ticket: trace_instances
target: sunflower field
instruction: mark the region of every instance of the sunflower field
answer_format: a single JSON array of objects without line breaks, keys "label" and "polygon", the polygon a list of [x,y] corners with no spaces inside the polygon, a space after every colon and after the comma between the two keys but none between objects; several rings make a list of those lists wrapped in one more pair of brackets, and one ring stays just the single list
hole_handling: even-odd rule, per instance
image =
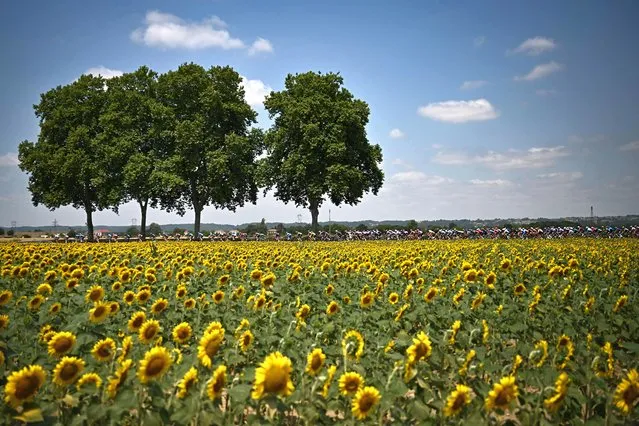
[{"label": "sunflower field", "polygon": [[387,424],[636,424],[639,420],[639,295],[639,240],[573,240],[553,241],[512,241],[283,243],[279,242],[213,243],[191,242],[88,244],[2,244],[0,288],[0,383],[2,394],[0,424],[37,423],[68,425],[103,424],[131,425],[288,424],[368,423]]}]

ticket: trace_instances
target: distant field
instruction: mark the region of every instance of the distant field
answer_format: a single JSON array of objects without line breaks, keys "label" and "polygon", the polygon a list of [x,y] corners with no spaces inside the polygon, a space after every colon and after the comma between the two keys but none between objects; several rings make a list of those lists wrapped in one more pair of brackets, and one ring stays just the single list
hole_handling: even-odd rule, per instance
[{"label": "distant field", "polygon": [[353,242],[327,243],[256,243],[0,244],[3,267],[0,282],[0,356],[5,405],[0,412],[0,424],[10,424],[17,419],[38,419],[65,424],[227,424],[232,423],[323,424],[359,420],[372,423],[479,424],[512,420],[524,425],[570,423],[617,424],[638,422],[639,365],[639,240],[561,240],[557,241]]}]

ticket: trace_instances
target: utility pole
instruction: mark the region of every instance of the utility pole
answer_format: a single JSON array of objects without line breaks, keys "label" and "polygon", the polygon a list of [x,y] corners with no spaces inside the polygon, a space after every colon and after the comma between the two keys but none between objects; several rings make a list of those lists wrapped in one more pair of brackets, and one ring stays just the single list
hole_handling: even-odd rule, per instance
[{"label": "utility pole", "polygon": [[54,219],[53,222],[54,234],[58,232],[55,231],[57,231],[57,227],[58,223],[57,219]]}]

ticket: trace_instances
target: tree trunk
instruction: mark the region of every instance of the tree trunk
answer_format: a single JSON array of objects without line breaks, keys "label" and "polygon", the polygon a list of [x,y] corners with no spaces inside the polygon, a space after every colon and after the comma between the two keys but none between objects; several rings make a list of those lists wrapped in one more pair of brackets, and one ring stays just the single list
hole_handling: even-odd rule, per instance
[{"label": "tree trunk", "polygon": [[316,232],[318,228],[318,223],[319,209],[317,205],[312,204],[310,207],[311,216],[312,220],[311,226],[313,231]]},{"label": "tree trunk", "polygon": [[145,240],[146,236],[146,216],[147,212],[148,200],[139,203],[141,211],[141,225],[140,232],[142,236],[142,240]]},{"label": "tree trunk", "polygon": [[195,217],[194,232],[194,236],[196,239],[200,231],[200,224],[202,208],[198,207],[195,207]]},{"label": "tree trunk", "polygon": [[92,218],[92,207],[90,206],[85,206],[85,210],[87,218],[87,241],[92,242],[94,241],[94,230]]}]

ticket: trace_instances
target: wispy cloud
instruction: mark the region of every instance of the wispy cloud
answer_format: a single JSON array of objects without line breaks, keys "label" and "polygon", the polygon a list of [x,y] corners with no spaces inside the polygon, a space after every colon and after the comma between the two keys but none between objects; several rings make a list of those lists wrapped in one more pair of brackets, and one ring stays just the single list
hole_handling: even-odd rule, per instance
[{"label": "wispy cloud", "polygon": [[9,167],[16,166],[19,164],[18,155],[19,154],[15,153],[10,152],[0,156],[0,167]]},{"label": "wispy cloud", "polygon": [[258,37],[251,46],[248,50],[248,54],[252,56],[261,53],[272,53],[274,50],[272,43],[270,41],[260,37]]},{"label": "wispy cloud", "polygon": [[460,87],[461,90],[470,90],[480,88],[488,84],[488,82],[484,80],[474,80],[470,81],[464,81],[462,85]]},{"label": "wispy cloud", "polygon": [[622,151],[626,152],[631,151],[635,151],[639,150],[639,140],[638,140],[626,144],[619,147],[619,150]]},{"label": "wispy cloud", "polygon": [[473,179],[469,181],[472,185],[486,187],[501,187],[512,186],[514,182],[507,180],[501,179],[489,180]]},{"label": "wispy cloud", "polygon": [[455,152],[451,153],[439,152],[433,157],[433,162],[444,165],[459,166],[477,164],[496,170],[542,168],[551,166],[560,158],[569,155],[564,146],[557,146],[555,147],[534,147],[525,151],[511,150],[504,152],[500,152],[490,151],[485,154],[479,155],[473,155],[463,152]]},{"label": "wispy cloud", "polygon": [[463,123],[471,121],[483,121],[497,118],[499,114],[488,100],[482,99],[463,101],[448,101],[433,103],[423,106],[418,109],[418,114],[424,117],[439,121],[454,123]]},{"label": "wispy cloud", "polygon": [[537,89],[536,92],[537,95],[543,97],[548,97],[553,96],[557,94],[557,91],[553,89]]},{"label": "wispy cloud", "polygon": [[518,47],[508,52],[511,53],[523,53],[528,55],[535,56],[545,52],[554,50],[557,46],[556,42],[552,39],[544,37],[538,36],[536,37],[530,38],[521,43]]},{"label": "wispy cloud", "polygon": [[480,47],[484,45],[486,41],[486,37],[484,36],[477,36],[473,41],[474,46],[476,47]]},{"label": "wispy cloud", "polygon": [[389,136],[393,139],[399,139],[405,137],[405,133],[400,130],[401,129],[395,128],[389,132]]},{"label": "wispy cloud", "polygon": [[517,76],[513,79],[516,81],[531,81],[539,79],[562,70],[564,69],[564,65],[552,61],[552,62],[545,64],[538,65],[531,70],[528,74],[521,76]]}]

